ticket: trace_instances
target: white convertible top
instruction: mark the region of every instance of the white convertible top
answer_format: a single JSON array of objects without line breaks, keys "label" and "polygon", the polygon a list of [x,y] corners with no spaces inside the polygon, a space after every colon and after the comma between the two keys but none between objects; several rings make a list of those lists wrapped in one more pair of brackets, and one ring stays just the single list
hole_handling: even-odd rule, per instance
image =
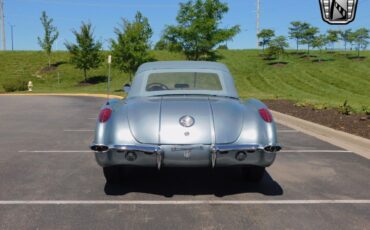
[{"label": "white convertible top", "polygon": [[225,64],[215,62],[199,61],[160,61],[156,62],[149,62],[142,65],[141,65],[137,71],[137,74],[146,71],[152,70],[169,69],[192,69],[190,70],[199,69],[209,69],[222,71],[226,72],[230,72],[229,71]]},{"label": "white convertible top", "polygon": [[[228,69],[224,64],[215,62],[197,61],[161,61],[159,62],[151,62],[141,65],[137,71],[135,76],[129,93],[127,98],[138,97],[159,96],[168,94],[172,95],[177,94],[179,95],[194,94],[224,96],[238,98],[238,95],[234,83],[234,81]],[[146,84],[148,80],[148,76],[153,73],[160,73],[162,72],[192,72],[215,73],[219,76],[222,87],[222,90],[218,91],[210,90],[180,90],[160,91],[156,91],[150,92],[146,91]]]}]

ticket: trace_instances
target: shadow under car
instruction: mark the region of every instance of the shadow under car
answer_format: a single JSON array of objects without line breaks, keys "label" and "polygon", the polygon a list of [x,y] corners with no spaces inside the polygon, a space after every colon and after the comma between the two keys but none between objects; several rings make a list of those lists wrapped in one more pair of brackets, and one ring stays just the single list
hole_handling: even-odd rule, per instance
[{"label": "shadow under car", "polygon": [[249,193],[259,193],[270,196],[277,196],[283,194],[283,189],[270,175],[267,171],[259,183],[248,182],[242,175],[240,168],[218,168],[214,169],[204,168],[164,168],[159,171],[154,168],[128,168],[122,176],[121,182],[117,184],[105,184],[105,194],[114,196],[123,195],[134,192],[146,193],[150,194],[161,195],[165,197],[171,197],[175,195],[214,195],[220,197],[236,194]]}]

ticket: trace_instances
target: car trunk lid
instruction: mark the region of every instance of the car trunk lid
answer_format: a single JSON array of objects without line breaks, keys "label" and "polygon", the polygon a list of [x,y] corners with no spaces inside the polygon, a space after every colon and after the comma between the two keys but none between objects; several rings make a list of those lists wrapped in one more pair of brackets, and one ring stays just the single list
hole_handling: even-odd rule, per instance
[{"label": "car trunk lid", "polygon": [[[213,143],[222,144],[235,142],[239,136],[241,131],[243,120],[243,111],[238,100],[230,99],[226,99],[214,97],[209,98],[202,96],[197,97],[187,96],[167,96],[163,97],[140,99],[135,99],[135,102],[129,103],[129,111],[128,116],[131,132],[137,141],[144,144],[180,145],[213,144]],[[186,117],[194,119],[194,124],[189,127],[183,126],[180,121],[182,117]]]}]

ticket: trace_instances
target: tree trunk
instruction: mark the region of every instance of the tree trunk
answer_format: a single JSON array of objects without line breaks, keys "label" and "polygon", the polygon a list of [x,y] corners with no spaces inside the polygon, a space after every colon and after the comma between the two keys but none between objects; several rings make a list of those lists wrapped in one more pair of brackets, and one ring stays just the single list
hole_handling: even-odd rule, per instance
[{"label": "tree trunk", "polygon": [[347,51],[347,42],[344,42],[345,52]]},{"label": "tree trunk", "polygon": [[360,57],[360,46],[358,46],[358,57]]},{"label": "tree trunk", "polygon": [[308,54],[310,54],[310,45],[308,43],[307,48]]},{"label": "tree trunk", "polygon": [[51,56],[52,55],[48,54],[48,63],[49,69],[51,66]]},{"label": "tree trunk", "polygon": [[296,42],[296,46],[298,47],[296,47],[297,53],[298,55],[299,45],[299,40],[297,38]]},{"label": "tree trunk", "polygon": [[85,83],[87,83],[87,71],[88,70],[84,69],[84,73]]}]

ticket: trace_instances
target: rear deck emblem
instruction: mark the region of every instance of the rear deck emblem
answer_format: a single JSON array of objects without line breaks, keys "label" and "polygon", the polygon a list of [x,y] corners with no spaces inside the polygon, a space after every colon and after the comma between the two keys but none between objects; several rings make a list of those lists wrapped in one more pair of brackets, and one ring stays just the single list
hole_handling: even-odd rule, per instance
[{"label": "rear deck emblem", "polygon": [[185,116],[184,116],[179,119],[179,123],[183,126],[185,127],[189,127],[193,126],[195,122],[194,118],[188,115],[187,115]]},{"label": "rear deck emblem", "polygon": [[358,0],[319,0],[321,9],[322,17],[324,21],[330,24],[347,24],[353,21],[354,21],[358,3]]}]

